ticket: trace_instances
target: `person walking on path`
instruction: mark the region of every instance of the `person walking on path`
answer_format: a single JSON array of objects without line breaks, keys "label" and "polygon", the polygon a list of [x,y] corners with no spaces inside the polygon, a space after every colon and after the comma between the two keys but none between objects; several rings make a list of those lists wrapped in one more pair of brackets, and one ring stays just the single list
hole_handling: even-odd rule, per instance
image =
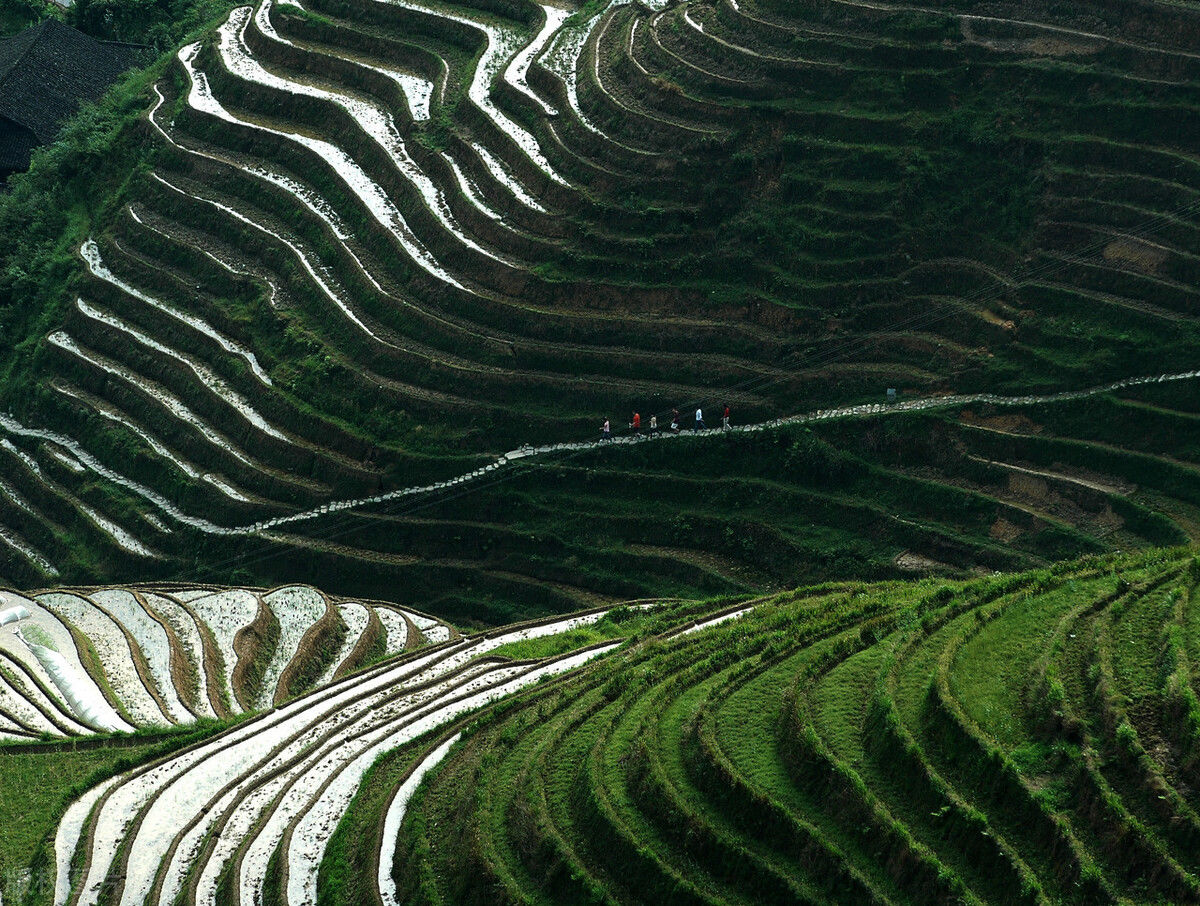
[{"label": "person walking on path", "polygon": [[672,409],[672,420],[670,426],[670,430],[674,433],[678,433],[680,429],[680,414],[678,409]]},{"label": "person walking on path", "polygon": [[702,409],[698,407],[695,413],[695,430],[698,431],[704,429],[707,427],[703,419]]},{"label": "person walking on path", "polygon": [[606,418],[603,423],[601,431],[601,440],[611,440],[612,436],[611,431],[610,421]]},{"label": "person walking on path", "polygon": [[634,412],[631,426],[635,434],[641,434],[641,417],[639,412]]},{"label": "person walking on path", "polygon": [[657,418],[656,414],[652,414],[650,418],[649,427],[649,433],[653,435],[653,434],[657,434],[658,430],[657,422]]},{"label": "person walking on path", "polygon": [[728,429],[730,426],[730,408],[726,403],[723,407],[723,429]]}]

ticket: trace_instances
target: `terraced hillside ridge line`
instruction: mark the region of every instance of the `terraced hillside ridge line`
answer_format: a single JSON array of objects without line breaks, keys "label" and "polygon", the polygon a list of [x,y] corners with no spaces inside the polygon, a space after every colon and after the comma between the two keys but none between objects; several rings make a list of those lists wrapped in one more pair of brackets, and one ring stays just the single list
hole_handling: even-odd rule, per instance
[{"label": "terraced hillside ridge line", "polygon": [[[872,0],[207,0],[146,31],[160,57],[80,116],[0,201],[13,240],[0,269],[0,755],[0,898],[30,906],[359,906],[505,903],[1099,906],[1200,903],[1200,146],[1200,4],[962,0],[948,7]],[[147,30],[84,2],[66,14],[95,30]],[[713,429],[689,430],[703,408]]]},{"label": "terraced hillside ridge line", "polygon": [[409,802],[426,775],[437,767],[461,737],[461,732],[449,736],[426,755],[398,788],[388,807],[383,827],[381,849],[378,861],[378,889],[383,906],[399,906],[395,882],[392,876],[392,867],[395,863],[396,843]]},{"label": "terraced hillside ridge line", "polygon": [[[210,535],[263,534],[274,527],[309,522],[317,524],[331,515],[413,497],[436,494],[492,474],[515,461],[524,466],[542,456],[550,460],[560,456],[588,455],[589,449],[609,457],[616,455],[599,449],[597,444],[551,445],[513,450],[495,462],[453,479],[398,491],[323,504],[304,512],[231,528],[216,526],[206,520],[198,520],[174,509],[146,486],[128,479],[93,456],[76,441],[60,433],[32,430],[7,417],[0,417],[0,425],[9,428],[14,439],[46,440],[69,452],[89,473],[111,478],[124,487],[161,507],[158,511],[168,518],[178,517],[182,524]],[[734,438],[751,437],[770,431],[786,431],[790,425],[835,425],[842,416],[876,418],[887,413],[900,418],[919,412],[953,411],[957,407],[993,406],[1026,407],[1069,404],[1114,393],[1124,396],[1145,392],[1157,385],[1186,384],[1194,380],[1193,373],[1133,379],[1086,391],[1072,391],[1062,394],[1007,399],[991,394],[942,397],[905,401],[891,407],[879,405],[823,410],[794,418],[756,425],[735,426],[734,431],[709,434],[711,444],[718,437]],[[45,481],[45,474],[37,460],[8,441],[12,454],[28,469],[26,481]],[[989,461],[1014,457],[1036,463],[1042,454],[1031,451],[982,456]],[[613,445],[618,449],[631,449],[638,440],[621,438]],[[1098,483],[1106,487],[1120,486],[1123,479],[1106,477]],[[36,485],[22,488],[22,498],[27,493],[42,494]],[[1062,475],[1061,469],[1036,469]],[[93,519],[80,508],[79,512],[93,525]],[[1044,442],[1032,438],[1021,445]],[[941,561],[944,557],[934,554],[932,560]],[[96,514],[94,507],[86,507],[92,514]],[[156,543],[161,543],[163,536],[159,534]],[[31,505],[36,496],[26,500]],[[692,437],[691,431],[681,436]],[[1085,479],[1092,486],[1096,481]]]},{"label": "terraced hillside ridge line", "polygon": [[[382,602],[345,601],[307,586],[292,585],[273,590],[141,585],[122,588],[81,588],[25,593],[0,590],[0,603],[10,622],[0,627],[0,715],[8,715],[13,726],[0,725],[2,740],[35,736],[74,737],[160,725],[183,724],[240,712],[244,694],[233,678],[246,675],[249,663],[239,673],[238,635],[256,619],[261,604],[280,624],[279,636],[260,672],[259,693],[252,710],[269,710],[275,703],[326,683],[364,640],[373,615],[397,613]],[[411,610],[406,617],[420,623],[420,632],[383,639],[377,650],[378,657],[459,638],[457,632],[437,619]],[[328,652],[301,642],[326,616],[328,609],[354,614],[339,652]]]},{"label": "terraced hillside ridge line", "polygon": [[99,248],[95,241],[89,238],[80,246],[80,253],[93,275],[116,286],[128,294],[194,329],[215,341],[228,353],[239,356],[245,360],[254,375],[265,385],[271,386],[271,381],[253,353],[222,334],[201,319],[145,294],[116,277],[104,264]]},{"label": "terraced hillside ridge line", "polygon": [[183,705],[175,686],[176,681],[172,671],[173,643],[165,628],[130,591],[110,589],[93,593],[87,597],[122,627],[139,651],[149,673],[145,680],[154,697],[165,705],[164,716],[175,723],[188,722],[194,717]]},{"label": "terraced hillside ridge line", "polygon": [[264,671],[263,690],[256,708],[260,709],[272,706],[277,696],[276,689],[285,670],[297,655],[301,640],[309,628],[322,618],[330,606],[324,597],[314,589],[303,587],[279,589],[262,598],[280,622],[280,635],[270,662]]},{"label": "terraced hillside ridge line", "polygon": [[[381,188],[340,148],[330,142],[308,138],[303,135],[272,130],[238,119],[226,110],[213,96],[204,74],[191,68],[200,45],[193,45],[182,50],[179,58],[194,82],[188,101],[200,111],[236,124],[248,125],[294,141],[312,150],[332,166],[383,227],[389,231],[403,250],[426,271],[453,286],[461,288],[414,236],[404,218]],[[254,64],[241,35],[250,22],[251,8],[245,7],[234,11],[219,32],[222,61],[234,72],[251,81],[264,78],[264,72]]]},{"label": "terraced hillside ridge line", "polygon": [[338,615],[347,630],[339,649],[329,661],[316,683],[317,686],[324,685],[343,672],[352,665],[352,659],[355,651],[369,641],[365,634],[371,621],[374,611],[357,602],[347,602],[337,606]]},{"label": "terraced hillside ridge line", "polygon": [[[1134,556],[1088,558],[1033,572],[959,582],[928,581],[816,588],[769,597],[739,618],[629,647],[617,672],[604,661],[544,690],[532,690],[481,716],[452,748],[426,743],[409,762],[424,778],[415,796],[405,773],[390,773],[404,807],[393,852],[388,797],[364,797],[387,830],[379,870],[384,902],[466,902],[481,898],[520,899],[536,888],[553,902],[646,902],[675,889],[698,902],[1188,902],[1195,899],[1192,796],[1170,744],[1146,747],[1142,740],[1165,740],[1158,663],[1163,618],[1175,614],[1200,575],[1190,551],[1157,551]],[[343,824],[361,827],[365,817],[351,813]]]},{"label": "terraced hillside ridge line", "polygon": [[[1134,378],[1086,390],[1008,398],[992,394],[952,395],[888,404],[869,404],[816,411],[755,424],[733,426],[729,430],[738,433],[766,431],[787,425],[814,423],[834,419],[879,416],[891,413],[922,411],[982,404],[997,406],[1030,406],[1067,402],[1147,384],[1194,380],[1200,377],[1200,370]],[[610,440],[521,447],[506,454],[487,466],[434,485],[404,489],[358,500],[332,501],[318,510],[267,520],[243,531],[261,531],[330,513],[385,502],[403,497],[443,490],[475,480],[514,461],[530,457],[597,449],[613,444],[630,444],[648,441],[662,441],[697,436],[691,432],[665,433],[654,435],[630,435],[614,437]]]},{"label": "terraced hillside ridge line", "polygon": [[[346,110],[360,128],[372,138],[387,154],[398,171],[417,188],[426,204],[446,228],[467,246],[497,261],[505,261],[501,257],[481,246],[465,233],[456,221],[443,193],[439,190],[411,157],[394,119],[381,107],[360,101],[352,97],[323,90],[275,76],[260,66],[256,66],[243,73],[256,82],[295,94],[307,95],[329,101]],[[291,47],[295,45],[279,36],[270,22],[271,0],[263,0],[255,13],[254,24],[263,36]]]},{"label": "terraced hillside ridge line", "polygon": [[98,800],[84,840],[86,872],[69,901],[90,904],[112,883],[122,902],[173,902],[182,894],[188,901],[213,902],[225,877],[233,877],[241,902],[259,902],[271,860],[278,849],[287,867],[285,895],[290,902],[315,902],[316,873],[330,831],[349,804],[364,773],[381,754],[542,679],[570,670],[612,649],[620,642],[604,642],[560,656],[519,662],[487,655],[506,645],[542,639],[599,623],[608,611],[600,610],[486,633],[399,658],[292,701],[153,766],[130,772]]},{"label": "terraced hillside ridge line", "polygon": [[504,78],[507,83],[523,93],[543,110],[549,116],[556,116],[558,111],[529,88],[526,81],[530,67],[534,59],[542,55],[551,39],[559,30],[570,14],[567,10],[553,6],[541,4],[540,8],[545,18],[540,30],[533,40],[515,56],[504,71]]},{"label": "terraced hillside ridge line", "polygon": [[[1193,369],[1197,344],[1193,132],[1197,66],[1186,8],[1151,2],[1142,18],[1054,9],[745,3],[428,3],[417,0],[245,4],[165,57],[152,85],[137,173],[78,235],[79,271],[26,358],[0,433],[0,571],[18,585],[102,580],[95,569],[150,580],[179,574],[197,548],[213,564],[245,558],[265,584],[348,576],[343,592],[384,598],[388,587],[412,589],[406,604],[457,615],[480,589],[496,621],[644,594],[757,593],[801,581],[820,526],[844,539],[846,552],[823,560],[826,576],[864,558],[848,549],[911,522],[922,526],[910,547],[879,552],[857,575],[895,574],[916,564],[945,571],[1001,566],[1011,534],[1051,525],[1062,553],[1176,542],[1197,524],[1180,483],[1084,499],[1052,477],[1043,494],[1033,472],[1060,474],[1045,443],[1024,438],[1010,454],[948,463],[910,436],[908,453],[870,466],[907,489],[921,460],[933,470],[929,495],[971,498],[951,527],[924,504],[896,512],[809,520],[805,544],[767,494],[727,537],[771,538],[774,554],[712,548],[722,521],[683,490],[669,498],[675,537],[656,536],[635,513],[607,548],[562,525],[571,501],[532,500],[533,473],[568,452],[606,416],[731,403],[739,429],[814,409],[849,411],[895,385],[909,416],[941,396],[954,433],[954,407],[1047,406],[1055,392],[1106,384],[1132,440],[1093,436],[1079,419],[1056,441],[1088,461],[1092,484],[1126,488],[1105,446],[1193,466],[1184,405],[1119,377]],[[536,552],[551,537],[583,559],[568,572]],[[470,519],[451,493],[470,481],[485,519]],[[673,449],[672,482],[687,481],[686,451]],[[525,521],[516,531],[495,516],[517,502]],[[414,559],[437,562],[436,578],[413,580]],[[1031,545],[1007,557],[1011,567],[1037,562]],[[496,482],[507,451],[526,461]],[[666,575],[672,561],[706,562],[705,567]],[[994,530],[963,525],[988,508]],[[1001,489],[997,470],[1031,469]],[[1157,411],[1158,452],[1134,443],[1153,434]],[[622,452],[617,470],[649,454]],[[521,457],[526,442],[548,458]]]},{"label": "terraced hillside ridge line", "polygon": [[197,619],[180,601],[162,594],[143,592],[141,597],[149,608],[169,626],[180,649],[172,663],[181,698],[198,717],[216,718],[221,707],[219,690],[212,688],[214,666],[209,663],[204,637]]},{"label": "terraced hillside ridge line", "polygon": [[243,397],[228,388],[226,384],[208,369],[186,356],[157,342],[139,331],[81,299],[76,299],[76,306],[82,314],[91,319],[112,327],[143,345],[183,364],[196,375],[207,388],[236,410],[250,423],[265,434],[279,440],[287,440],[286,436],[263,419]]},{"label": "terraced hillside ridge line", "polygon": [[[503,67],[506,81],[512,75],[513,80],[520,82],[525,55],[533,56],[549,36],[544,29],[527,45],[519,51],[521,38],[512,31],[491,27],[480,19],[448,14],[437,12],[454,22],[485,32],[486,40],[484,51],[477,64],[468,92],[469,99],[484,112],[537,166],[543,173],[555,182],[565,186],[567,182],[544,156],[537,139],[510,118],[496,106],[491,97],[491,82]],[[400,0],[400,5],[413,9],[432,9]],[[505,62],[511,59],[512,63],[505,67]],[[376,2],[391,2],[391,0],[376,0]]]},{"label": "terraced hillside ridge line", "polygon": [[[199,744],[110,780],[67,810],[56,837],[57,903],[121,903],[312,902],[344,893],[326,882],[336,861],[340,882],[385,903],[521,898],[537,887],[555,902],[643,901],[675,889],[707,902],[1186,902],[1194,896],[1193,794],[1160,701],[1170,681],[1160,668],[1164,624],[1190,623],[1200,567],[1189,549],[1160,549],[1129,555],[1094,556],[1030,572],[971,579],[827,584],[749,600],[641,602],[492,630],[388,661],[246,720]],[[585,647],[523,661],[502,656],[574,637]],[[640,627],[631,641],[586,635],[612,620]],[[196,601],[214,590],[177,586],[156,592]]]},{"label": "terraced hillside ridge line", "polygon": [[[405,488],[371,497],[331,501],[309,511],[263,520],[252,525],[220,527],[199,518],[184,515],[152,492],[100,465],[73,442],[60,436],[25,428],[13,419],[0,417],[0,426],[20,435],[51,438],[78,453],[85,466],[105,477],[114,479],[159,507],[167,515],[204,532],[228,535],[261,533],[276,527],[318,518],[325,515],[417,495],[433,493],[469,483],[502,468],[512,461],[533,457],[598,449],[614,444],[628,444],[703,436],[720,437],[724,432],[708,434],[690,432],[618,436],[609,441],[595,441],[526,446],[513,450],[486,466],[431,485]],[[978,404],[1018,407],[1064,403],[1145,385],[1200,379],[1200,370],[1131,378],[1098,387],[1052,394],[1005,397],[994,394],[949,395],[887,404],[868,404],[815,411],[754,424],[732,426],[729,431],[739,434],[772,430],[787,425],[807,424],[837,419],[881,416],[890,414],[956,408]]]},{"label": "terraced hillside ridge line", "polygon": [[[354,325],[373,340],[382,343],[387,342],[363,322],[359,316],[342,298],[341,294],[334,290],[320,271],[299,248],[229,207],[218,202],[204,198],[201,199],[216,209],[247,225],[258,229],[285,243],[300,261],[302,265],[323,292]],[[182,196],[189,196],[189,192],[179,188],[156,172],[152,177],[162,185]],[[266,180],[267,175],[255,172]],[[272,174],[268,181],[277,181]],[[291,186],[284,183],[290,191]],[[319,213],[326,213],[317,209]]]}]

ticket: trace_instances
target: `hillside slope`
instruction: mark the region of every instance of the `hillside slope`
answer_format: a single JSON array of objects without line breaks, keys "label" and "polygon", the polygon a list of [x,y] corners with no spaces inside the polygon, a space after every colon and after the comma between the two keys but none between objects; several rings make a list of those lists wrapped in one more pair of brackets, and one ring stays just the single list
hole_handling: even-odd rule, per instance
[{"label": "hillside slope", "polygon": [[[1191,551],[1160,549],[1135,555],[1090,557],[1034,571],[953,582],[832,583],[741,601],[642,601],[495,629],[387,659],[266,711],[147,752],[137,736],[98,737],[83,752],[130,754],[59,805],[52,798],[31,824],[46,829],[39,848],[12,837],[0,841],[9,902],[243,904],[484,903],[1190,903],[1200,900],[1198,789],[1200,702],[1194,666],[1200,657],[1199,566]],[[3,746],[11,776],[37,777],[70,743]],[[36,784],[10,785],[0,806],[9,815],[40,793]]]},{"label": "hillside slope", "polygon": [[[67,237],[79,258],[36,315],[6,313],[7,330],[33,332],[9,354],[0,428],[0,575],[14,584],[189,576],[259,584],[299,580],[492,623],[637,594],[763,591],[832,575],[897,576],[906,565],[949,572],[1022,565],[1114,546],[1173,543],[1195,535],[1196,381],[1134,388],[997,417],[972,405],[890,429],[821,429],[792,456],[793,437],[709,454],[673,445],[648,472],[621,452],[578,471],[528,462],[518,478],[471,494],[399,495],[480,470],[520,445],[589,438],[603,417],[732,405],[737,424],[880,399],[888,386],[910,400],[952,391],[1045,395],[1196,367],[1196,323],[1197,13],[1185,4],[1089,4],[1058,8],[965,3],[943,10],[855,3],[593,3],[580,10],[513,0],[452,4],[413,0],[260,0],[151,71],[125,155],[135,172],[72,219]],[[750,457],[776,480],[743,474]],[[819,468],[794,467],[815,444]],[[823,486],[829,459],[848,464]],[[710,481],[735,482],[710,499]],[[604,526],[604,550],[587,532]]]},{"label": "hillside slope", "polygon": [[[383,760],[407,757],[409,747],[462,727],[465,716],[531,685],[539,684],[618,647],[629,632],[675,632],[724,613],[715,602],[640,602],[618,610],[598,610],[510,626],[385,659],[265,711],[210,731],[185,746],[124,765],[70,797],[56,829],[32,859],[37,878],[24,899],[30,903],[106,903],[115,895],[123,902],[316,902],[319,869],[336,826],[360,788],[376,788],[375,767]],[[36,772],[41,754],[62,751],[61,746],[7,746],[2,753],[27,772]],[[0,843],[0,863],[19,879],[23,862],[12,863],[14,844]],[[98,739],[92,748],[121,747],[130,737]],[[13,790],[18,806],[30,792]]]},{"label": "hillside slope", "polygon": [[[758,601],[744,616],[695,635],[644,643],[485,716],[448,751],[430,746],[419,770],[432,772],[403,810],[403,826],[358,814],[355,824],[385,835],[348,841],[361,862],[379,839],[383,903],[1191,903],[1200,899],[1197,702],[1197,563],[1176,553],[1089,561],[953,586],[933,582],[813,589]],[[325,903],[353,903],[331,880]]]},{"label": "hillside slope", "polygon": [[60,588],[27,596],[0,589],[0,623],[10,629],[0,634],[0,743],[90,736],[97,733],[160,730],[267,709],[395,653],[458,637],[454,628],[425,615],[377,602],[339,599],[310,587],[295,585],[272,589],[140,585],[131,587]]}]

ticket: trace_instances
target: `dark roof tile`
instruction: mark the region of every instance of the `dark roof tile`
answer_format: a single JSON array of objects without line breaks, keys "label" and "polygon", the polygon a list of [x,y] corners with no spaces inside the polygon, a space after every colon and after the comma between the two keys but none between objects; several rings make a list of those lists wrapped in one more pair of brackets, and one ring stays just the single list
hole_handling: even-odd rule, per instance
[{"label": "dark roof tile", "polygon": [[4,117],[0,117],[0,174],[16,171],[25,171],[30,163],[32,150],[40,144],[33,132],[23,126]]},{"label": "dark roof tile", "polygon": [[100,42],[56,20],[47,19],[11,37],[0,39],[0,114],[30,129],[43,142],[51,141],[67,118],[84,102],[98,98],[121,73],[136,61],[138,50],[135,46]]}]

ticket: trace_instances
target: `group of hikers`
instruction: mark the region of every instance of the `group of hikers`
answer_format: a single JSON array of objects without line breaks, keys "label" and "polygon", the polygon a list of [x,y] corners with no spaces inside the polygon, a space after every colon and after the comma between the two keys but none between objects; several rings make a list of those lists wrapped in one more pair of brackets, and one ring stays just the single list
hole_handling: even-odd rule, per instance
[{"label": "group of hikers", "polygon": [[[641,413],[634,411],[629,427],[635,435],[653,435],[659,432],[657,415],[650,414],[648,426],[643,428]],[[677,434],[682,430],[679,409],[673,409],[671,422],[668,430]],[[704,419],[702,408],[698,406],[695,412],[695,419],[694,430],[699,431],[708,429]],[[612,440],[611,422],[606,418],[603,422],[601,429],[601,440]],[[722,428],[727,430],[730,426],[730,408],[726,403],[723,407]]]}]

